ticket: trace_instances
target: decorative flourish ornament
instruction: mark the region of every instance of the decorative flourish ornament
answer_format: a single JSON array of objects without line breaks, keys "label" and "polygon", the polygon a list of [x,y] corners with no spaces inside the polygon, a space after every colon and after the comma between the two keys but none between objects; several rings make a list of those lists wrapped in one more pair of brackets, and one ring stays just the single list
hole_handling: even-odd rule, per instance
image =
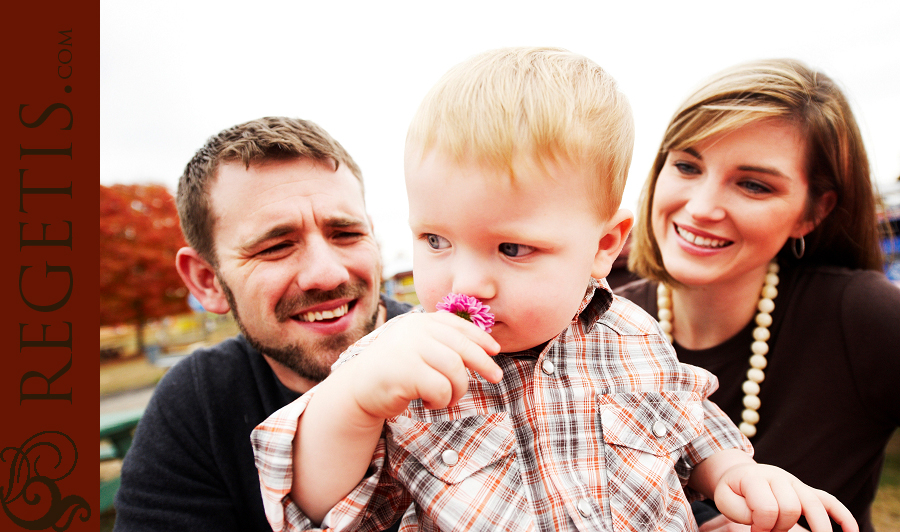
[{"label": "decorative flourish ornament", "polygon": [[491,328],[495,324],[494,316],[490,311],[490,307],[481,303],[478,299],[468,295],[451,293],[446,296],[436,306],[437,311],[441,311],[453,313],[462,318],[473,323],[486,332],[491,333]]},{"label": "decorative flourish ornament", "polygon": [[[778,293],[776,288],[779,282],[778,263],[774,260],[768,264],[768,269],[757,306],[758,312],[755,317],[756,327],[753,332],[754,340],[751,345],[750,368],[747,373],[747,378],[742,385],[742,391],[744,392],[742,418],[739,428],[744,435],[751,438],[757,433],[756,426],[760,418],[758,411],[761,405],[759,397],[760,384],[765,378],[764,370],[767,364],[766,356],[769,350],[768,341],[770,337],[769,327],[772,323],[771,313],[774,309],[774,300]],[[673,326],[672,299],[671,289],[661,282],[657,291],[658,321],[669,342],[673,342],[672,334]]]}]

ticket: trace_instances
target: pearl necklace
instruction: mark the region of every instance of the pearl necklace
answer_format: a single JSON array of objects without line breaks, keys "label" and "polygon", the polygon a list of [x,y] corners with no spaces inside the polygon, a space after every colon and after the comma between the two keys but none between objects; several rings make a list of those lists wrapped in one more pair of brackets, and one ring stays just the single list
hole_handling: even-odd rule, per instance
[{"label": "pearl necklace", "polygon": [[[777,262],[774,260],[768,264],[768,269],[757,306],[758,313],[755,318],[757,326],[753,332],[754,340],[751,345],[750,368],[747,373],[747,380],[743,382],[742,389],[744,393],[742,419],[738,429],[748,437],[753,437],[757,431],[755,426],[760,418],[758,411],[761,404],[759,397],[760,384],[764,379],[764,369],[767,364],[766,354],[769,350],[768,342],[770,335],[768,328],[772,323],[771,313],[774,309],[774,300],[778,292],[776,287],[779,282]],[[672,308],[671,289],[661,282],[657,291],[658,321],[669,342],[673,343],[672,330]]]}]

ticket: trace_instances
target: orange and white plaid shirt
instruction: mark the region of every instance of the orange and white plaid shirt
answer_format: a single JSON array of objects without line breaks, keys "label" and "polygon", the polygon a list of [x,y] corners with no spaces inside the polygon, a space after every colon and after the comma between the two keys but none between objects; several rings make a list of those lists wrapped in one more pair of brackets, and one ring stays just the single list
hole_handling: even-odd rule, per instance
[{"label": "orange and white plaid shirt", "polygon": [[[718,385],[714,376],[702,369],[679,363],[655,320],[631,302],[612,295],[606,282],[592,279],[579,311],[568,327],[541,349],[494,357],[503,370],[503,380],[495,385],[470,372],[469,392],[452,408],[428,411],[416,400],[404,414],[387,420],[367,475],[349,495],[330,510],[324,521],[332,531],[381,531],[403,515],[401,530],[481,531],[644,530],[684,531],[697,529],[687,499],[698,496],[685,486],[694,465],[720,450],[738,448],[752,454],[750,443],[708,398]],[[292,442],[300,417],[315,388],[259,425],[251,435],[267,518],[275,531],[318,529],[290,499]],[[390,322],[345,351],[336,366],[353,357],[373,341]]]}]

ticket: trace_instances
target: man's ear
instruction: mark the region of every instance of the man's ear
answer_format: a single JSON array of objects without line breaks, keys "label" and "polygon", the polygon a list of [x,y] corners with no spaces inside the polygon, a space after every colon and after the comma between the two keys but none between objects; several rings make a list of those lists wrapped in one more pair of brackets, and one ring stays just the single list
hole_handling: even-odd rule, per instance
[{"label": "man's ear", "polygon": [[225,314],[229,312],[230,308],[221,285],[216,275],[216,270],[191,247],[183,247],[176,253],[176,269],[186,286],[194,296],[207,311],[219,314]]},{"label": "man's ear", "polygon": [[634,215],[628,209],[619,209],[607,222],[603,233],[600,239],[591,274],[592,278],[601,279],[608,276],[614,262],[621,252],[634,222]]}]

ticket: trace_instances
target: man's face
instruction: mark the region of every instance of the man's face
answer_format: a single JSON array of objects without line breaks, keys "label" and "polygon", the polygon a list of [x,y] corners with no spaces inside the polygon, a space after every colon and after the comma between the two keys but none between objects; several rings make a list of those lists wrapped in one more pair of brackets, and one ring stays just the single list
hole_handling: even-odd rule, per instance
[{"label": "man's face", "polygon": [[244,335],[260,351],[306,379],[318,382],[329,374],[331,365],[344,349],[373,329],[378,314],[381,264],[379,251],[365,207],[360,182],[344,165],[335,172],[330,164],[306,159],[292,159],[251,165],[249,169],[238,163],[221,164],[210,191],[218,279]]}]

